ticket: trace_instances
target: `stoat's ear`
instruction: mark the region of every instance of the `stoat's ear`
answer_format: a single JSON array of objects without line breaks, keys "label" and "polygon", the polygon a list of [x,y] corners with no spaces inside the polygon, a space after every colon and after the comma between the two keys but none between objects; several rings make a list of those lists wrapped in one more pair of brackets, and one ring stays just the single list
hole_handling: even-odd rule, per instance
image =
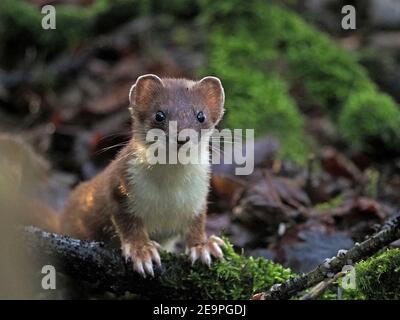
[{"label": "stoat's ear", "polygon": [[195,85],[198,92],[200,92],[202,98],[206,106],[209,108],[213,123],[217,123],[221,119],[224,112],[224,104],[225,96],[223,87],[220,80],[216,77],[211,76],[207,76],[202,79]]},{"label": "stoat's ear", "polygon": [[147,107],[157,94],[163,87],[163,83],[161,79],[157,76],[153,74],[147,74],[141,76],[137,79],[135,84],[131,88],[129,94],[129,101],[132,108],[142,108]]}]

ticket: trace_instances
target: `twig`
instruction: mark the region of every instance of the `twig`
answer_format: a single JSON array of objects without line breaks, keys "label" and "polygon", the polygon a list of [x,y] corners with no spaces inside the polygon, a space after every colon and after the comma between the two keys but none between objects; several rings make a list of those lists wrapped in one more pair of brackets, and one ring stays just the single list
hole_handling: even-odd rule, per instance
[{"label": "twig", "polygon": [[314,300],[320,297],[330,285],[345,274],[344,272],[340,272],[330,278],[326,279],[318,284],[303,296],[299,299],[302,300]]},{"label": "twig", "polygon": [[299,292],[311,287],[323,281],[331,273],[338,274],[346,264],[352,264],[371,256],[394,241],[400,238],[400,215],[398,215],[391,219],[383,226],[381,230],[360,244],[356,243],[354,247],[347,251],[343,250],[339,250],[338,254],[334,257],[326,260],[312,271],[299,277],[293,278],[281,284],[277,284],[273,286],[267,291],[256,295],[255,298],[262,300],[270,300],[289,299]]}]

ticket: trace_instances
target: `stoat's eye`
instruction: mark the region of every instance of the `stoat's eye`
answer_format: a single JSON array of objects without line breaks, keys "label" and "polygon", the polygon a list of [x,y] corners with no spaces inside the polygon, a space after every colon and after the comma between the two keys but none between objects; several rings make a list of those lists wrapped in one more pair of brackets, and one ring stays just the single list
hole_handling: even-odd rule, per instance
[{"label": "stoat's eye", "polygon": [[155,119],[157,122],[161,122],[165,121],[166,117],[165,113],[161,111],[158,111],[155,115]]},{"label": "stoat's eye", "polygon": [[196,116],[198,121],[201,123],[202,123],[204,122],[206,118],[203,112],[201,111],[199,111]]}]

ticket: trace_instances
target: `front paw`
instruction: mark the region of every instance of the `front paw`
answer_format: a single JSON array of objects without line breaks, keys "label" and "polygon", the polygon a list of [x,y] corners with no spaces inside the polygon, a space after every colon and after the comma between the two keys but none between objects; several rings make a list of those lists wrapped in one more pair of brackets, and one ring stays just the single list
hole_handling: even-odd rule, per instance
[{"label": "front paw", "polygon": [[124,242],[122,245],[122,252],[127,262],[130,258],[133,263],[133,269],[140,274],[145,278],[147,274],[154,277],[153,262],[159,266],[161,266],[161,260],[159,255],[158,250],[160,246],[157,242],[153,241],[141,242],[129,241],[131,242]]},{"label": "front paw", "polygon": [[204,242],[198,245],[191,247],[188,251],[192,264],[192,266],[199,257],[201,261],[208,266],[212,265],[211,264],[211,256],[218,259],[223,260],[223,253],[221,248],[226,246],[224,242],[220,237],[212,236]]}]

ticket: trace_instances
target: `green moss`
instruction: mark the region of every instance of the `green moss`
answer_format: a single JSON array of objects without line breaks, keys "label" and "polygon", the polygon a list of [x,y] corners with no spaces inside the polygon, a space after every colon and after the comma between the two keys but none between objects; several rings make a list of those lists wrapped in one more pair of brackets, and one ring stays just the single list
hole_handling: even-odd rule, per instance
[{"label": "green moss", "polygon": [[[365,260],[358,262],[355,266],[355,271],[356,289],[343,289],[342,299],[348,300],[383,299],[400,299],[400,249],[388,249]],[[336,288],[331,288],[323,295],[322,299],[327,299],[332,300],[336,299]]]},{"label": "green moss", "polygon": [[[181,292],[190,292],[190,296],[195,296],[199,299],[249,299],[254,293],[266,290],[275,283],[280,283],[294,276],[290,270],[263,258],[248,258],[234,252],[232,245],[228,243],[227,247],[224,251],[226,260],[214,262],[210,269],[202,264],[196,263],[193,267],[189,264],[187,256],[182,256],[179,258],[185,260],[188,267],[182,267],[182,264],[176,264],[180,267],[165,273],[169,275],[163,279],[164,287],[170,287]],[[174,296],[174,290],[166,292],[169,298],[176,298],[183,299],[188,297]],[[165,261],[173,257],[169,254],[164,254],[161,258]]]},{"label": "green moss", "polygon": [[361,91],[375,87],[368,77],[366,71],[356,61],[355,57],[338,46],[326,35],[307,23],[295,13],[282,7],[255,0],[254,5],[254,17],[252,23],[255,31],[254,35],[259,43],[275,52],[274,56],[286,63],[288,67],[287,76],[287,81],[299,81],[304,85],[307,94],[304,98],[313,103],[319,103],[322,107],[334,112],[355,92]]},{"label": "green moss", "polygon": [[388,150],[392,150],[395,152],[400,150],[400,111],[391,97],[384,94],[378,93],[373,90],[353,95],[347,102],[339,118],[339,127],[340,131],[346,140],[352,141],[354,147],[369,151],[372,147],[379,147],[383,145]]},{"label": "green moss", "polygon": [[364,261],[360,262],[356,265],[356,279],[357,289],[368,299],[400,299],[400,249],[389,249],[372,257]]},{"label": "green moss", "polygon": [[[369,78],[365,69],[357,63],[356,57],[337,46],[329,37],[318,31],[293,12],[282,7],[260,0],[242,2],[238,1],[221,1],[201,0],[202,10],[201,19],[207,26],[211,25],[208,72],[214,73],[222,78],[227,88],[227,97],[232,99],[227,101],[227,108],[232,108],[232,115],[227,114],[226,125],[253,127],[258,134],[273,133],[283,141],[284,154],[296,158],[307,151],[307,145],[302,125],[303,121],[295,104],[289,96],[288,89],[293,85],[301,85],[306,93],[301,97],[304,104],[319,104],[332,118],[334,123],[339,124],[342,136],[349,145],[363,150],[368,147],[371,139],[379,139],[383,144],[379,146],[399,152],[398,145],[400,141],[399,135],[393,133],[393,127],[400,115],[397,105],[387,96],[378,92],[375,85]],[[360,101],[360,96],[374,102],[370,108]],[[297,138],[291,138],[292,132],[287,128],[293,128],[293,135]],[[381,110],[374,109],[379,104]],[[359,122],[361,114],[364,121]]]},{"label": "green moss", "polygon": [[251,128],[255,130],[255,135],[260,136],[267,133],[278,136],[283,145],[281,153],[282,157],[289,158],[297,162],[304,162],[309,145],[304,135],[304,128],[303,118],[289,93],[287,84],[277,71],[270,67],[268,63],[277,58],[277,53],[267,46],[261,46],[259,41],[251,32],[245,21],[244,23],[239,23],[235,26],[220,27],[215,29],[209,39],[211,47],[207,68],[202,73],[216,74],[222,79],[226,92],[226,107],[227,111],[224,121],[225,126],[231,128]]},{"label": "green moss", "polygon": [[[342,292],[340,301],[341,300],[365,300],[366,298],[362,292],[356,289],[344,289]],[[320,298],[320,300],[338,300],[338,291],[337,293],[338,287],[338,283],[336,283],[326,290]]]},{"label": "green moss", "polygon": [[344,200],[342,195],[339,195],[334,198],[326,202],[317,204],[314,208],[318,211],[324,211],[339,207],[343,202]]},{"label": "green moss", "polygon": [[359,290],[355,289],[347,289],[343,291],[342,295],[342,299],[345,300],[366,300],[366,298],[364,294]]}]

